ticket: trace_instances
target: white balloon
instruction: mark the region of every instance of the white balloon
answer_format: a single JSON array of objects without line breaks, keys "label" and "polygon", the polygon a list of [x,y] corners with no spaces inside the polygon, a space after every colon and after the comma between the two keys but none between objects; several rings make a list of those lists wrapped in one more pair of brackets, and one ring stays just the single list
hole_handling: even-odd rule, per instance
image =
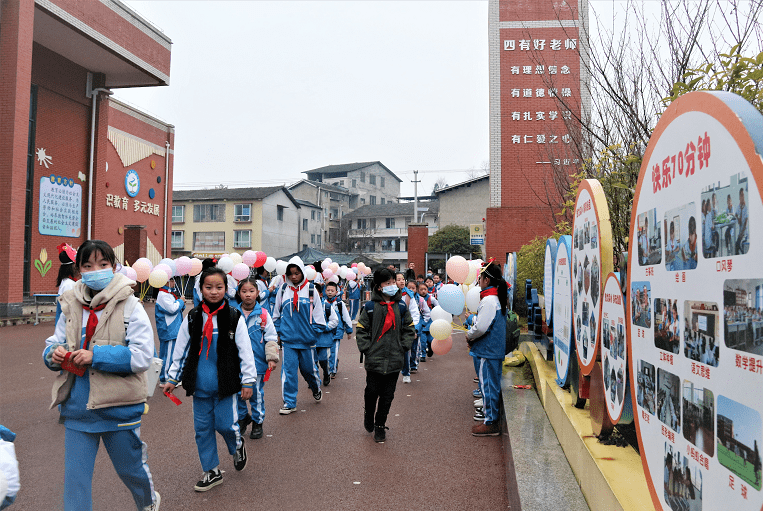
[{"label": "white balloon", "polygon": [[309,280],[314,280],[317,274],[316,270],[312,267],[309,266],[305,268],[305,277]]},{"label": "white balloon", "polygon": [[243,262],[243,259],[241,255],[235,252],[232,252],[229,256],[232,261],[234,262],[234,266]]},{"label": "white balloon", "polygon": [[481,289],[477,287],[474,287],[468,291],[466,295],[465,302],[467,308],[471,313],[476,313],[479,306]]},{"label": "white balloon", "polygon": [[271,272],[275,270],[277,265],[276,259],[272,257],[268,257],[263,265],[266,271]]},{"label": "white balloon", "polygon": [[217,263],[217,267],[224,271],[226,274],[231,272],[234,268],[235,264],[232,259],[228,256],[224,256],[219,259]]},{"label": "white balloon", "polygon": [[432,321],[440,319],[444,320],[451,324],[452,320],[452,314],[444,310],[441,306],[437,305],[431,311],[431,317]]},{"label": "white balloon", "polygon": [[330,283],[331,282],[338,284],[339,280],[339,278],[337,275],[333,275],[328,279]]},{"label": "white balloon", "polygon": [[441,319],[432,322],[430,326],[430,333],[434,339],[442,340],[447,338],[452,332],[452,328],[451,324]]},{"label": "white balloon", "polygon": [[339,277],[344,278],[346,278],[347,273],[348,269],[346,266],[341,266],[338,273]]},{"label": "white balloon", "polygon": [[277,260],[275,270],[278,275],[285,275],[288,264],[287,262],[281,260]]}]

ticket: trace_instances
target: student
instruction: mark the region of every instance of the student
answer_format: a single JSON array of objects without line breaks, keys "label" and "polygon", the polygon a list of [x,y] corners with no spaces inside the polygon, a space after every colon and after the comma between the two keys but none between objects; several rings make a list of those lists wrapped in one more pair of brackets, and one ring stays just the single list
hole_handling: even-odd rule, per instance
[{"label": "student", "polygon": [[180,290],[175,287],[175,278],[170,278],[167,284],[159,289],[155,306],[155,322],[160,345],[159,356],[163,361],[159,379],[161,386],[167,383],[167,372],[172,361],[172,355],[180,326],[183,320],[183,312],[186,305]]},{"label": "student", "polygon": [[438,274],[434,274],[433,277],[433,294],[436,298],[438,290],[442,287],[443,283],[441,281],[440,275]]},{"label": "student", "polygon": [[357,319],[357,315],[359,311],[359,307],[361,295],[361,287],[358,281],[358,277],[354,280],[350,280],[347,285],[347,296],[349,301],[350,307],[350,311],[351,321],[355,321]]},{"label": "student", "polygon": [[408,302],[409,306],[418,308],[419,314],[419,321],[416,327],[417,335],[412,346],[409,361],[411,372],[417,372],[419,360],[420,348],[420,340],[423,328],[427,325],[431,323],[431,312],[423,297],[420,296],[417,290],[418,285],[425,286],[424,282],[419,283],[411,281],[407,283],[407,287],[408,291],[412,292],[412,296]]},{"label": "student", "polygon": [[[330,282],[326,284],[327,303],[330,303],[338,319],[338,324],[333,330],[333,341],[331,345],[329,357],[329,371],[331,380],[335,378],[338,368],[338,351],[341,340],[345,333],[350,336],[353,332],[352,321],[347,307],[341,299],[339,292],[335,283]],[[347,339],[351,341],[351,336]],[[324,385],[328,385],[324,380]]]},{"label": "student", "polygon": [[193,297],[194,307],[198,307],[202,301],[202,296],[200,286],[201,273],[212,267],[216,266],[216,260],[211,258],[207,258],[202,261],[202,270],[200,274],[196,276],[193,290]]},{"label": "student", "polygon": [[319,334],[326,329],[326,320],[320,296],[313,283],[308,282],[304,274],[304,265],[301,259],[295,256],[288,263],[285,274],[286,283],[278,289],[275,304],[273,318],[283,349],[282,370],[281,369],[283,406],[278,412],[284,416],[296,411],[296,401],[298,390],[298,382],[297,375],[298,369],[307,383],[316,402],[320,402],[322,398],[321,380],[317,370],[315,348]]},{"label": "student", "polygon": [[268,312],[272,312],[269,307],[270,299],[269,301],[270,295],[268,273],[263,266],[255,268],[256,280],[256,286],[258,289],[258,302],[261,308],[267,308]]},{"label": "student", "polygon": [[253,277],[247,277],[239,282],[236,295],[236,299],[239,304],[237,308],[241,313],[247,327],[253,353],[257,376],[252,396],[249,401],[251,406],[251,416],[248,411],[246,401],[239,397],[238,402],[238,410],[240,434],[244,434],[248,425],[253,424],[249,439],[258,439],[262,437],[263,431],[262,425],[265,417],[264,392],[264,386],[266,373],[274,369],[279,361],[278,337],[271,317],[266,308],[258,298],[260,280]]},{"label": "student", "polygon": [[241,399],[248,400],[253,396],[252,388],[257,377],[252,348],[245,320],[238,311],[230,306],[225,298],[227,293],[227,275],[218,267],[209,267],[200,274],[201,304],[189,312],[180,327],[166,386],[165,391],[171,395],[181,379],[187,396],[193,396],[193,409],[196,444],[204,475],[194,486],[194,490],[202,493],[224,482],[220,468],[215,430],[222,436],[233,459],[235,470],[242,471],[247,463],[247,454],[238,423],[237,393],[241,392]]},{"label": "student", "polygon": [[[424,316],[425,320],[421,331],[419,345],[419,358],[421,362],[426,362],[426,356],[432,357],[433,353],[430,346],[431,346],[432,338],[429,332],[430,326],[432,322],[431,317],[431,310],[435,307],[439,305],[437,299],[428,293],[429,286],[425,283],[423,284],[419,284],[419,295],[424,301],[429,311],[429,316]],[[431,282],[431,278],[426,280]]]},{"label": "student", "polygon": [[472,436],[497,436],[501,434],[500,423],[501,363],[505,356],[505,337],[507,305],[507,283],[503,280],[499,266],[491,262],[484,266],[480,273],[478,282],[481,289],[481,298],[474,324],[466,333],[466,338],[470,348],[470,355],[478,359],[478,373],[484,406],[484,423],[472,427]]},{"label": "student", "polygon": [[696,221],[694,216],[690,216],[688,223],[688,237],[682,248],[683,268],[689,270],[696,269],[698,257],[697,252],[697,244]]},{"label": "student", "polygon": [[[318,334],[316,345],[316,352],[317,362],[319,366],[323,371],[323,386],[328,386],[331,381],[331,377],[329,367],[329,354],[334,342],[334,334],[339,323],[339,319],[332,303],[326,298],[321,298],[326,319],[326,330]],[[329,285],[335,286],[331,281],[325,284],[315,284],[316,289],[322,297]],[[335,293],[336,287],[332,287]]]},{"label": "student", "polygon": [[[74,287],[75,284],[78,279],[78,272],[74,262],[76,259],[76,251],[68,243],[63,243],[57,247],[59,254],[59,260],[61,264],[57,278],[56,283],[58,287],[58,296],[60,297],[65,292]],[[61,313],[61,305],[57,299],[56,306],[55,324],[57,323]]]},{"label": "student", "polygon": [[[19,468],[14,445],[16,434],[11,431],[4,426],[0,425],[0,510],[5,509],[14,503],[20,487]],[[757,454],[757,444],[755,444],[756,448]]]},{"label": "student", "polygon": [[386,438],[386,421],[394,396],[398,376],[413,342],[415,335],[414,323],[408,310],[401,301],[401,292],[395,281],[395,274],[386,268],[374,272],[372,298],[362,308],[357,325],[356,338],[358,349],[365,358],[364,367],[367,373],[364,397],[364,427],[369,432],[374,432],[374,441],[383,442]]},{"label": "student", "polygon": [[[400,302],[406,306],[413,321],[414,327],[416,330],[420,321],[419,307],[409,307],[409,304],[413,296],[413,292],[406,286],[406,275],[400,271],[395,274],[395,282],[401,292]],[[405,358],[404,365],[402,369],[403,383],[411,383],[410,373],[410,354],[407,354]]]},{"label": "student", "polygon": [[52,408],[60,403],[65,425],[64,509],[68,511],[90,510],[92,506],[92,480],[95,458],[102,439],[117,472],[130,491],[138,510],[158,510],[161,496],[155,491],[146,458],[146,446],[140,438],[141,417],[146,411],[147,384],[145,371],[149,368],[154,351],[153,329],[147,314],[133,293],[135,282],[114,271],[116,260],[113,249],[102,240],[86,240],[77,252],[76,265],[83,278],[59,298],[62,310],[53,335],[47,339],[43,357],[48,368],[59,373],[54,383]]}]

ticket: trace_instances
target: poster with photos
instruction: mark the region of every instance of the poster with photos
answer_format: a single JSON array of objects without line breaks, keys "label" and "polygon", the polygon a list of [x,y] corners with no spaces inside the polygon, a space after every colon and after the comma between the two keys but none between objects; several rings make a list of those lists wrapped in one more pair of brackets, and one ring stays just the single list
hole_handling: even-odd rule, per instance
[{"label": "poster with photos", "polygon": [[625,396],[628,390],[626,351],[626,329],[625,300],[620,287],[619,275],[610,272],[605,282],[601,318],[601,355],[603,370],[605,397],[609,417],[613,424],[618,423],[624,411],[626,400],[630,406],[630,396]]},{"label": "poster with photos", "polygon": [[563,387],[568,384],[571,353],[574,349],[572,342],[573,329],[572,316],[573,311],[572,302],[572,284],[573,280],[570,260],[572,237],[564,234],[558,241],[554,264],[553,313],[554,360],[557,374],[557,383]]},{"label": "poster with photos", "polygon": [[627,329],[628,360],[639,448],[653,503],[657,509],[711,509],[760,510],[763,505],[761,459],[763,392],[763,277],[763,234],[756,219],[763,218],[761,191],[763,183],[763,162],[755,147],[763,148],[763,130],[749,128],[763,124],[763,115],[742,99],[730,93],[694,92],[676,99],[661,117],[648,144],[635,192],[631,220],[628,270]]},{"label": "poster with photos", "polygon": [[575,264],[573,290],[573,302],[575,314],[575,346],[580,369],[583,375],[589,375],[594,366],[599,352],[600,330],[599,320],[602,306],[602,277],[613,270],[612,236],[608,205],[600,183],[592,178],[581,181],[576,200],[573,227],[573,240],[577,240],[572,249],[573,264]]}]

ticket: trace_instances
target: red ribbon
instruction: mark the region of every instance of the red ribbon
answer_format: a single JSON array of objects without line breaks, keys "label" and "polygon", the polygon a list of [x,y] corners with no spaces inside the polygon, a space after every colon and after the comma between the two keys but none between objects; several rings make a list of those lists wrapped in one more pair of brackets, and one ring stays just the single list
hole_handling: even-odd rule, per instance
[{"label": "red ribbon", "polygon": [[381,334],[377,342],[378,342],[389,329],[396,326],[395,323],[395,318],[393,306],[395,303],[393,300],[388,302],[380,302],[380,304],[387,306],[387,313],[385,317],[385,320]]},{"label": "red ribbon", "polygon": [[214,325],[213,324],[213,318],[225,305],[225,301],[214,311],[210,312],[209,308],[205,302],[202,302],[202,309],[208,316],[207,320],[203,327],[202,339],[201,341],[199,355],[200,356],[202,352],[205,338],[207,339],[207,346],[206,357],[208,360],[209,351],[212,342]]},{"label": "red ribbon", "polygon": [[496,287],[490,287],[486,289],[485,289],[480,292],[480,297],[481,299],[487,296],[497,296],[498,292]]},{"label": "red ribbon", "polygon": [[90,312],[86,326],[86,333],[85,340],[83,344],[83,349],[88,349],[89,343],[93,335],[98,323],[98,319],[95,312],[103,310],[107,303],[105,303],[93,308],[83,304],[83,309]]}]

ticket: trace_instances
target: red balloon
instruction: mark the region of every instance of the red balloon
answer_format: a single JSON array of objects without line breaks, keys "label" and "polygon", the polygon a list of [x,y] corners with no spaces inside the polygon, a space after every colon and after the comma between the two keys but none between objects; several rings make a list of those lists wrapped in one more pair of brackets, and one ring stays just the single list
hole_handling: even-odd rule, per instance
[{"label": "red balloon", "polygon": [[433,352],[438,355],[442,355],[446,354],[451,350],[452,346],[452,336],[449,336],[448,338],[440,340],[436,339],[433,339],[431,346]]},{"label": "red balloon", "polygon": [[262,267],[267,259],[267,255],[264,252],[258,251],[256,253],[256,257],[254,265],[254,267]]}]

